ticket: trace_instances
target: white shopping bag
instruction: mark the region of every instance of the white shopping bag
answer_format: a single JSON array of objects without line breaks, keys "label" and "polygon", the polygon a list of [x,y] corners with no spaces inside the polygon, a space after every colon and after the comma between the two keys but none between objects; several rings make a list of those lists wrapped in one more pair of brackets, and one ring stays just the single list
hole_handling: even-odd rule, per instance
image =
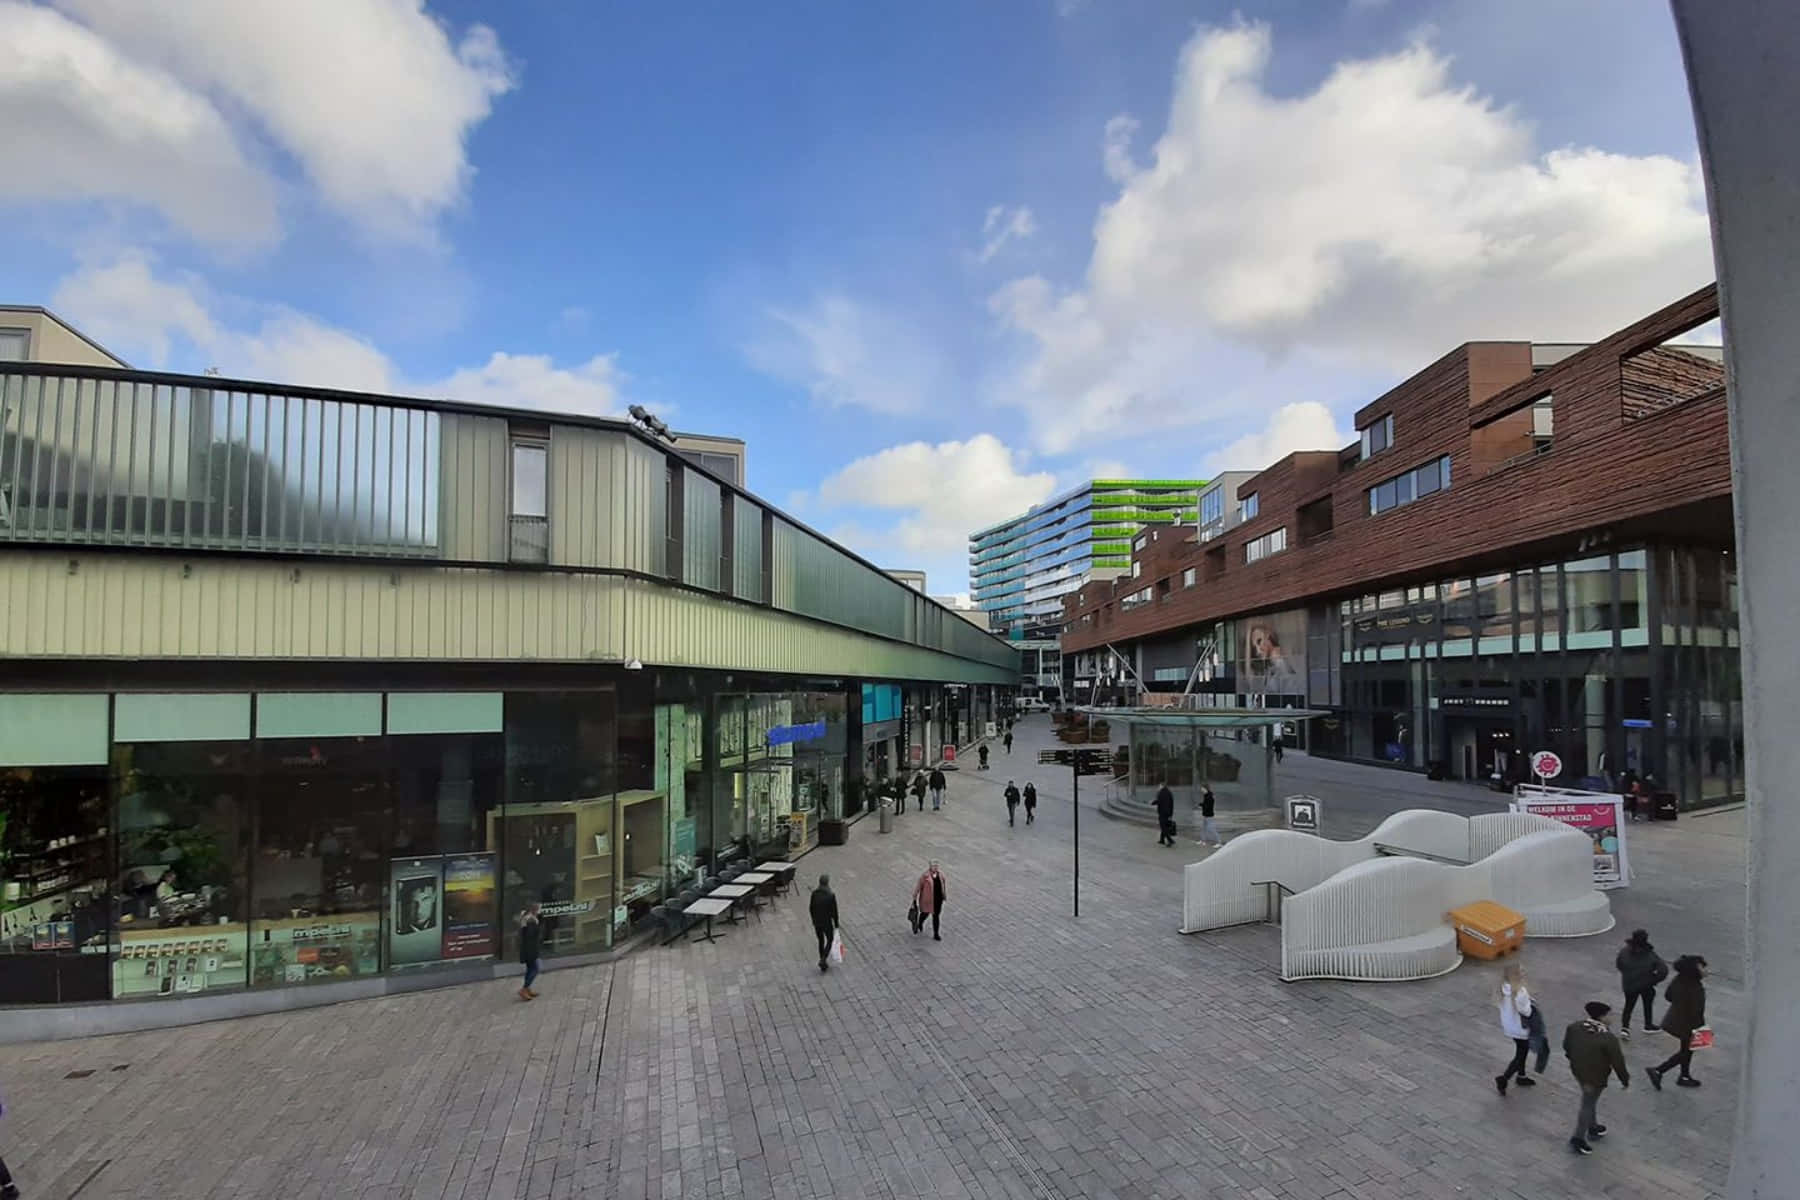
[{"label": "white shopping bag", "polygon": [[829,954],[831,961],[841,965],[844,961],[844,947],[841,932],[834,934]]}]

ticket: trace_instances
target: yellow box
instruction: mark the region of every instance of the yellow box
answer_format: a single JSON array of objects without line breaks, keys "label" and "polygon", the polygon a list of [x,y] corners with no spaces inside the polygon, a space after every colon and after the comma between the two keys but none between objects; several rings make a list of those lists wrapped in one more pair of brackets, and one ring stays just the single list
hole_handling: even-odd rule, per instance
[{"label": "yellow box", "polygon": [[1516,951],[1522,943],[1525,931],[1525,918],[1519,912],[1490,901],[1478,901],[1451,911],[1448,915],[1456,931],[1460,951],[1466,955],[1479,959],[1492,960]]}]

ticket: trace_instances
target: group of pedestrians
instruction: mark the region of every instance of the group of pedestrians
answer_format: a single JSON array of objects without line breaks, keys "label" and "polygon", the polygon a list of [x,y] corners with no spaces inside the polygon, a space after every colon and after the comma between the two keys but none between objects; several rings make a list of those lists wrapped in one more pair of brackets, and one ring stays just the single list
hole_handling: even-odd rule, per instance
[{"label": "group of pedestrians", "polygon": [[[1159,834],[1159,846],[1177,846],[1177,826],[1174,819],[1175,799],[1169,784],[1164,780],[1156,794],[1154,803],[1158,818]],[[1202,820],[1201,841],[1205,844],[1220,846],[1224,844],[1215,822],[1216,799],[1210,786],[1202,784],[1197,802]]]},{"label": "group of pedestrians", "polygon": [[[922,932],[927,920],[931,926],[934,940],[941,940],[941,918],[947,898],[947,887],[944,875],[937,860],[930,860],[926,869],[914,884],[909,901],[908,922],[915,936]],[[831,887],[829,874],[821,874],[809,900],[809,911],[819,951],[819,968],[821,973],[829,971],[832,946],[841,936],[841,920],[837,898]]]},{"label": "group of pedestrians", "polygon": [[1027,781],[1022,792],[1010,778],[1003,792],[1003,796],[1007,810],[1009,826],[1015,826],[1017,810],[1022,802],[1025,809],[1027,824],[1033,824],[1035,820],[1035,811],[1038,801],[1038,795],[1033,782]]},{"label": "group of pedestrians", "polygon": [[[1599,1122],[1597,1108],[1600,1096],[1614,1076],[1624,1088],[1632,1083],[1621,1043],[1630,1040],[1632,1014],[1641,1005],[1645,1032],[1664,1032],[1677,1039],[1677,1049],[1661,1064],[1643,1070],[1652,1087],[1660,1092],[1667,1072],[1678,1070],[1677,1085],[1693,1089],[1702,1085],[1690,1070],[1696,1037],[1706,1026],[1704,979],[1708,965],[1701,955],[1678,956],[1672,968],[1659,956],[1644,929],[1634,931],[1614,959],[1625,1003],[1621,1022],[1615,1034],[1610,1004],[1598,1000],[1586,1002],[1583,1017],[1565,1027],[1562,1048],[1581,1093],[1577,1124],[1568,1144],[1576,1154],[1589,1155],[1594,1141],[1605,1136],[1608,1128]],[[1536,1051],[1535,1073],[1541,1075],[1548,1063],[1549,1047],[1544,1014],[1529,989],[1523,967],[1516,963],[1506,966],[1495,996],[1501,1030],[1515,1044],[1512,1059],[1494,1081],[1499,1095],[1506,1096],[1509,1085],[1532,1088],[1536,1082],[1526,1070],[1532,1053]],[[1664,995],[1667,1007],[1659,1024],[1654,1014],[1656,988],[1669,979]]]}]

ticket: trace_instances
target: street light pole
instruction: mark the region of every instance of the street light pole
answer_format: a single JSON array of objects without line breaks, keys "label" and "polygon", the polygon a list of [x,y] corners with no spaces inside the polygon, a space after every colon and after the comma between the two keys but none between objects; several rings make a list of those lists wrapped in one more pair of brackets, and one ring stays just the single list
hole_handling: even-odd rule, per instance
[{"label": "street light pole", "polygon": [[1084,751],[1077,749],[1071,757],[1073,777],[1072,790],[1073,819],[1072,834],[1073,860],[1074,868],[1072,885],[1073,889],[1073,916],[1078,918],[1079,914],[1079,781],[1081,773],[1081,757]]}]

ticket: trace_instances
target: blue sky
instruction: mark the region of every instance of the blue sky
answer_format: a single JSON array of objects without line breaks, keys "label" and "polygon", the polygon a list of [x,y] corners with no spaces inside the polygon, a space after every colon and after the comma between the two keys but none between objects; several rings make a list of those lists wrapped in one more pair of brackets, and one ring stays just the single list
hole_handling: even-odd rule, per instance
[{"label": "blue sky", "polygon": [[1349,413],[1460,341],[1484,337],[1591,338],[1706,281],[1711,268],[1685,85],[1667,11],[1638,1],[1469,3],[1290,0],[1226,5],[1075,0],[916,4],[642,5],[345,0],[331,10],[258,1],[188,0],[155,13],[128,0],[1,1],[0,148],[42,170],[5,173],[0,198],[16,233],[3,298],[50,305],[136,364],[605,414],[642,402],[677,427],[745,437],[752,488],[885,564],[926,568],[938,593],[966,587],[962,536],[1093,473],[1187,477],[1349,439]]}]

